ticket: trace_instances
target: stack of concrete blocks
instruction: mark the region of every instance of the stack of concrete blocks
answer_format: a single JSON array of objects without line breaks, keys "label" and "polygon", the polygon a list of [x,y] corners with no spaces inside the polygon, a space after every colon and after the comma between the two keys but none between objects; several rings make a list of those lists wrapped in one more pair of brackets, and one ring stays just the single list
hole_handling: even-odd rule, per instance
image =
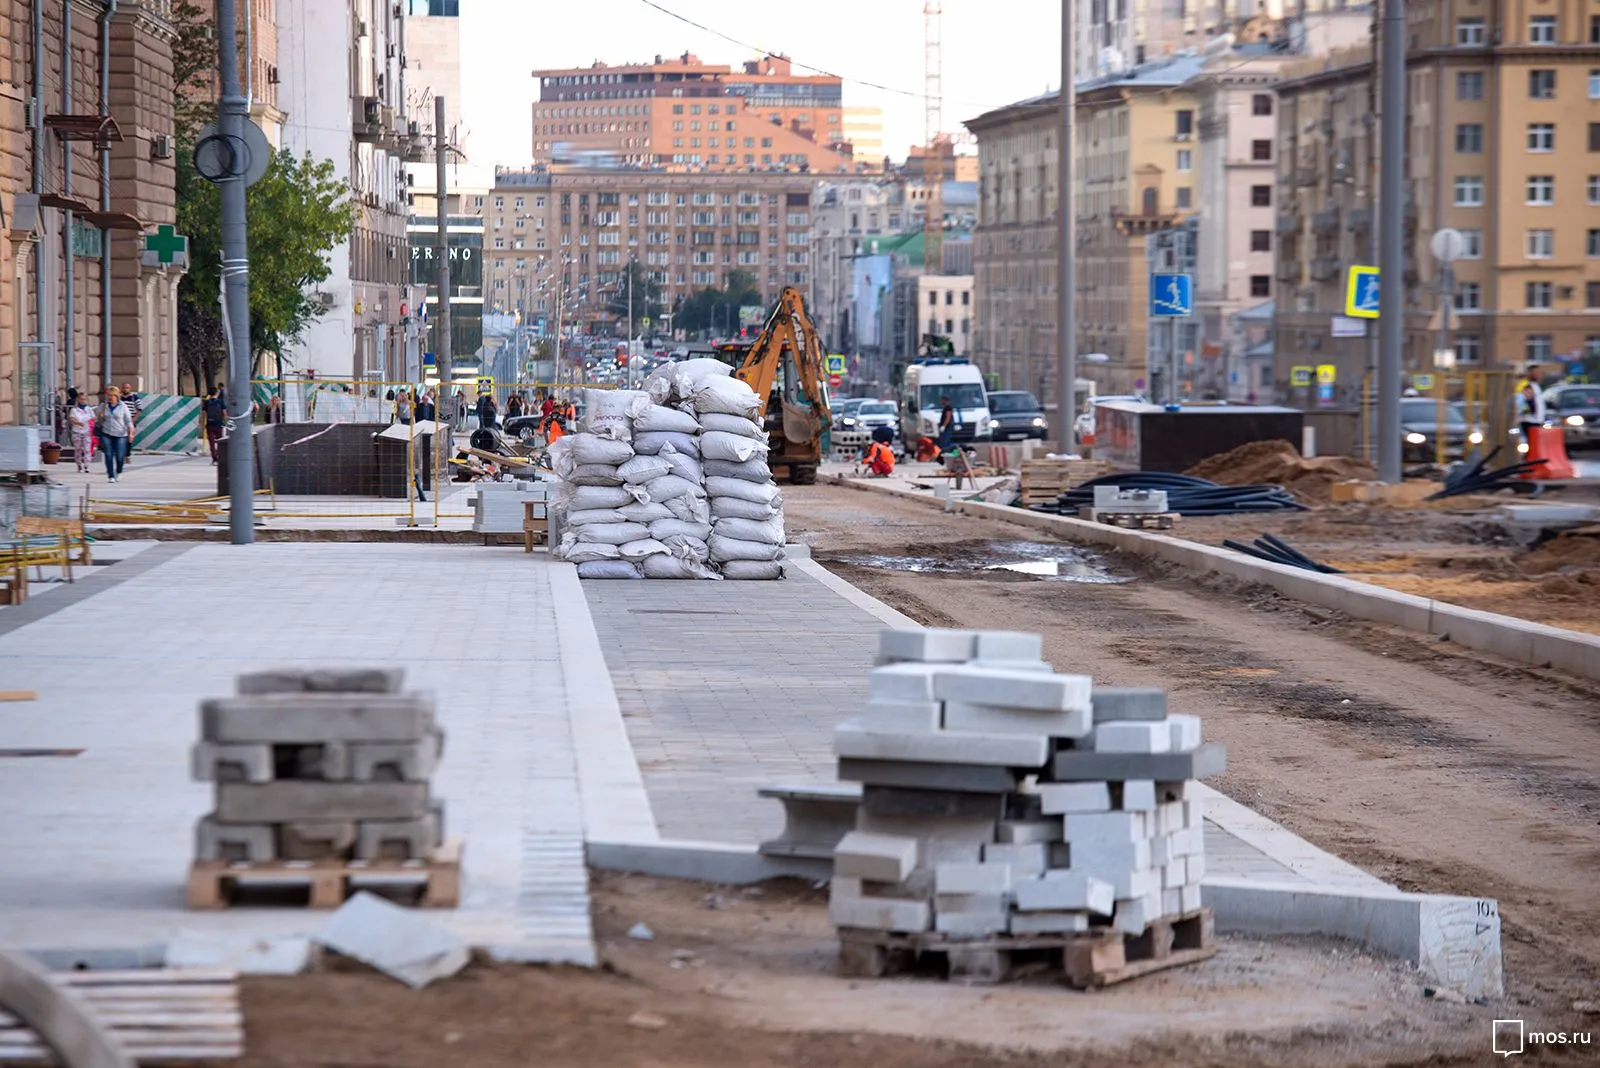
[{"label": "stack of concrete blocks", "polygon": [[215,783],[215,809],[197,824],[197,859],[257,862],[275,860],[408,860],[429,858],[442,843],[444,806],[430,795],[430,778],[443,752],[443,734],[436,725],[430,696],[401,692],[403,672],[399,669],[282,670],[241,675],[234,696],[201,702],[201,739],[191,752],[194,779]]},{"label": "stack of concrete blocks", "polygon": [[545,518],[547,497],[551,483],[521,479],[511,482],[479,482],[474,500],[473,531],[481,533],[522,533],[524,529],[525,505],[529,500],[537,503],[533,518]]},{"label": "stack of concrete blocks", "polygon": [[1202,745],[1197,717],[1168,714],[1162,690],[1094,689],[1088,676],[1056,674],[1041,658],[1043,642],[1034,634],[942,630],[884,631],[865,715],[840,725],[834,734],[840,779],[864,784],[856,828],[836,846],[829,915],[836,926],[890,932],[936,932],[952,940],[1065,934],[1108,925],[1138,935],[1158,918],[1199,909],[1204,869],[1203,812],[1194,781],[1224,769],[1221,748]]}]

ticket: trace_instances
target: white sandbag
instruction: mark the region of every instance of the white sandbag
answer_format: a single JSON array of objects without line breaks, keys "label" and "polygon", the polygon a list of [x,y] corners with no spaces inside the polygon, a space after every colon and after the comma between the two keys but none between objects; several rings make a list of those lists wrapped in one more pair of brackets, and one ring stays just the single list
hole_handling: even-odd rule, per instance
[{"label": "white sandbag", "polygon": [[673,465],[658,456],[635,456],[618,466],[618,473],[628,484],[643,484],[671,472]]},{"label": "white sandbag", "polygon": [[709,548],[705,540],[685,535],[674,535],[660,539],[668,548],[671,554],[682,559],[691,559],[697,562],[704,563],[709,559]]},{"label": "white sandbag", "polygon": [[721,568],[723,577],[730,580],[778,580],[784,578],[784,564],[779,561],[761,561],[735,560],[723,563]]},{"label": "white sandbag", "polygon": [[547,453],[553,471],[561,478],[568,479],[577,465],[572,455],[572,442],[575,435],[567,435],[548,445]]},{"label": "white sandbag", "polygon": [[564,481],[556,484],[555,503],[574,512],[585,510],[619,508],[636,502],[634,497],[626,488],[599,486],[581,486]]},{"label": "white sandbag", "polygon": [[595,509],[573,510],[568,513],[564,523],[570,528],[577,528],[596,523],[614,523],[624,521],[627,517],[619,509]]},{"label": "white sandbag", "polygon": [[646,578],[657,579],[701,579],[720,580],[722,576],[700,562],[668,555],[659,555],[646,558],[641,565]]},{"label": "white sandbag", "polygon": [[746,541],[725,537],[714,533],[708,541],[711,559],[719,563],[733,561],[769,561],[779,559],[784,551],[782,546],[760,542]]},{"label": "white sandbag", "polygon": [[629,560],[641,560],[648,556],[669,554],[668,546],[653,538],[647,537],[621,545],[620,554],[622,558]]},{"label": "white sandbag", "polygon": [[595,524],[578,528],[573,532],[579,541],[616,545],[620,545],[649,537],[649,528],[643,524],[626,522],[607,524]]},{"label": "white sandbag", "polygon": [[699,523],[709,523],[711,516],[706,498],[701,493],[668,499],[663,503],[675,518],[688,522]]},{"label": "white sandbag", "polygon": [[671,499],[687,496],[704,496],[704,491],[698,484],[676,475],[666,474],[657,477],[644,485],[650,501],[664,502]]},{"label": "white sandbag", "polygon": [[699,450],[696,437],[688,433],[668,431],[651,431],[636,433],[632,443],[634,452],[641,455],[657,455],[666,444],[671,444],[675,450],[684,455],[699,456]]},{"label": "white sandbag", "polygon": [[700,429],[699,423],[693,415],[658,404],[652,404],[639,415],[634,418],[633,429],[635,433],[656,431],[695,434]]},{"label": "white sandbag", "polygon": [[634,450],[627,442],[607,439],[591,434],[571,434],[559,439],[556,445],[566,444],[574,464],[578,466],[594,464],[619,465],[634,456]]},{"label": "white sandbag", "polygon": [[719,460],[742,463],[755,457],[759,454],[765,455],[769,447],[766,442],[721,431],[703,432],[700,439],[701,456],[707,460]]},{"label": "white sandbag", "polygon": [[573,563],[581,563],[602,560],[613,560],[619,558],[619,546],[601,543],[579,542],[574,534],[569,533],[562,538],[557,554],[558,558]]},{"label": "white sandbag", "polygon": [[580,486],[619,487],[625,482],[614,465],[607,464],[586,464],[573,467],[563,476],[569,481]]},{"label": "white sandbag", "polygon": [[763,441],[768,439],[767,432],[757,421],[737,415],[730,415],[718,412],[707,412],[698,416],[698,424],[701,430],[730,433]]},{"label": "white sandbag", "polygon": [[674,392],[679,399],[688,399],[709,381],[732,376],[733,366],[713,358],[696,358],[671,364],[668,371]]},{"label": "white sandbag", "polygon": [[709,413],[718,413],[755,418],[759,417],[764,405],[749,385],[740,380],[729,377],[712,377],[700,384],[688,398],[698,416],[703,416]]},{"label": "white sandbag", "polygon": [[624,442],[631,440],[633,420],[651,407],[652,401],[648,392],[621,390],[584,389],[585,416],[582,428],[590,434],[601,438]]},{"label": "white sandbag", "polygon": [[774,483],[759,484],[741,479],[721,477],[707,477],[705,484],[706,492],[712,497],[733,497],[758,503],[770,503],[779,498],[779,489]]},{"label": "white sandbag", "polygon": [[641,503],[634,503],[617,510],[622,518],[632,522],[650,524],[659,520],[665,520],[674,518],[671,510],[661,503],[648,501]]},{"label": "white sandbag", "polygon": [[681,537],[689,537],[703,541],[711,535],[712,525],[708,523],[698,523],[672,518],[658,520],[650,524],[649,528],[651,537],[664,541],[670,538]]},{"label": "white sandbag", "polygon": [[696,457],[679,452],[670,442],[663,445],[656,457],[670,465],[670,472],[698,484],[704,481],[704,473],[701,461]]},{"label": "white sandbag", "polygon": [[738,498],[723,496],[710,498],[710,514],[713,520],[736,518],[757,521],[765,521],[781,514],[780,504],[776,499],[772,502],[763,502],[749,501]]},{"label": "white sandbag", "polygon": [[770,468],[765,460],[758,455],[741,463],[724,460],[707,460],[702,464],[703,476],[713,476],[737,478],[753,482],[771,482],[773,476]]},{"label": "white sandbag", "polygon": [[732,539],[742,541],[759,542],[777,545],[784,545],[784,525],[781,515],[762,521],[740,518],[725,518],[717,520],[714,526],[716,534]]},{"label": "white sandbag", "polygon": [[580,563],[576,569],[579,579],[638,579],[642,577],[639,567],[633,562],[621,560],[600,560]]}]

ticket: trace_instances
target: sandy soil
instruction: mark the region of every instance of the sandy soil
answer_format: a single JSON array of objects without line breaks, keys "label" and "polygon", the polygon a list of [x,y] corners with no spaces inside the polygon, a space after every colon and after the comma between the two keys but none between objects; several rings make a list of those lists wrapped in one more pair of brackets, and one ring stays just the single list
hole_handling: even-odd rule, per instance
[{"label": "sandy soil", "polygon": [[834,485],[785,490],[791,535],[811,543],[818,560],[886,602],[927,624],[1019,629],[1045,634],[1047,657],[1060,669],[1085,671],[1107,685],[1162,685],[1177,709],[1202,715],[1208,736],[1227,745],[1231,771],[1214,785],[1321,846],[1407,889],[1495,897],[1502,903],[1509,997],[1539,1013],[1562,1014],[1600,984],[1600,686],[1464,652],[1416,635],[1367,625],[1283,599],[1270,591],[1213,584],[1127,560],[1104,560],[1113,574],[1136,579],[1123,584],[1092,584],[973,569],[992,541],[1037,540],[1036,533],[1002,523],[941,513],[926,506]]},{"label": "sandy soil", "polygon": [[[247,978],[243,988],[248,1050],[240,1068],[328,1066],[520,1068],[532,1064],[571,1068],[750,1068],[756,1066],[908,1068],[1197,1066],[1483,1064],[1494,1008],[1428,1000],[1404,967],[1328,942],[1224,939],[1216,959],[1091,994],[1070,991],[1043,978],[1000,987],[967,987],[924,976],[871,982],[833,976],[835,948],[821,892],[791,880],[753,888],[725,888],[641,877],[598,876],[595,923],[605,962],[602,971],[477,966],[419,993],[342,961],[322,973],[288,979]],[[639,921],[653,929],[653,941],[634,941],[625,932]]]}]

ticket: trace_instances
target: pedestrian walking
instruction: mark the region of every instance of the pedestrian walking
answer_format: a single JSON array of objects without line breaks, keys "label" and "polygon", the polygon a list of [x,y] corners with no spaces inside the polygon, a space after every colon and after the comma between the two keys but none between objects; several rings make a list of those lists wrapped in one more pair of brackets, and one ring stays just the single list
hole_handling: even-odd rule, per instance
[{"label": "pedestrian walking", "polygon": [[137,435],[137,426],[142,417],[143,398],[131,383],[124,383],[121,387],[123,402],[129,407],[133,420],[133,429],[129,432],[127,454],[124,462],[124,466],[131,461],[133,450],[134,441]]},{"label": "pedestrian walking", "polygon": [[123,401],[120,389],[113,386],[106,389],[103,402],[95,412],[95,421],[103,452],[109,481],[118,482],[125,466],[127,450],[134,428],[134,422],[131,410]]},{"label": "pedestrian walking", "polygon": [[[433,444],[434,438],[432,434],[424,433],[415,437],[414,446],[417,468],[417,483],[421,499],[426,501],[425,493],[431,489],[431,483],[433,464]],[[437,416],[434,394],[430,389],[422,394],[413,412],[415,423],[420,424],[435,421]]]},{"label": "pedestrian walking", "polygon": [[282,424],[283,420],[283,407],[281,397],[278,393],[273,393],[269,401],[266,418],[267,424]]},{"label": "pedestrian walking", "polygon": [[218,444],[222,437],[227,418],[227,411],[222,389],[218,387],[206,398],[202,405],[205,423],[205,433],[213,466],[217,464],[219,455]]},{"label": "pedestrian walking", "polygon": [[938,443],[941,453],[945,452],[953,446],[956,418],[953,406],[949,396],[941,397],[941,413],[938,425],[939,438]]},{"label": "pedestrian walking", "polygon": [[498,409],[492,395],[486,392],[480,395],[477,405],[477,413],[480,429],[497,429],[496,417],[498,413]]},{"label": "pedestrian walking", "polygon": [[506,416],[508,420],[514,418],[521,417],[524,413],[524,407],[522,399],[519,393],[513,392],[508,399],[506,410]]},{"label": "pedestrian walking", "polygon": [[69,410],[68,416],[77,472],[89,472],[89,463],[93,456],[94,414],[83,395],[75,395],[73,405]]}]

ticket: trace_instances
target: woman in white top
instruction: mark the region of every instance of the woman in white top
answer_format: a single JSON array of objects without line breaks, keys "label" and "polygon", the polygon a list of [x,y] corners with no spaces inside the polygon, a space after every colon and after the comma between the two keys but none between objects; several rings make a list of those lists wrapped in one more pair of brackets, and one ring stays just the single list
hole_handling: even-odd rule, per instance
[{"label": "woman in white top", "polygon": [[133,415],[127,404],[122,401],[120,389],[109,387],[105,390],[104,401],[96,410],[96,422],[104,453],[109,482],[118,482],[123,469],[133,429]]},{"label": "woman in white top", "polygon": [[88,405],[83,395],[79,394],[75,400],[75,404],[68,410],[68,416],[76,465],[78,472],[87,472],[93,453],[94,412]]}]

